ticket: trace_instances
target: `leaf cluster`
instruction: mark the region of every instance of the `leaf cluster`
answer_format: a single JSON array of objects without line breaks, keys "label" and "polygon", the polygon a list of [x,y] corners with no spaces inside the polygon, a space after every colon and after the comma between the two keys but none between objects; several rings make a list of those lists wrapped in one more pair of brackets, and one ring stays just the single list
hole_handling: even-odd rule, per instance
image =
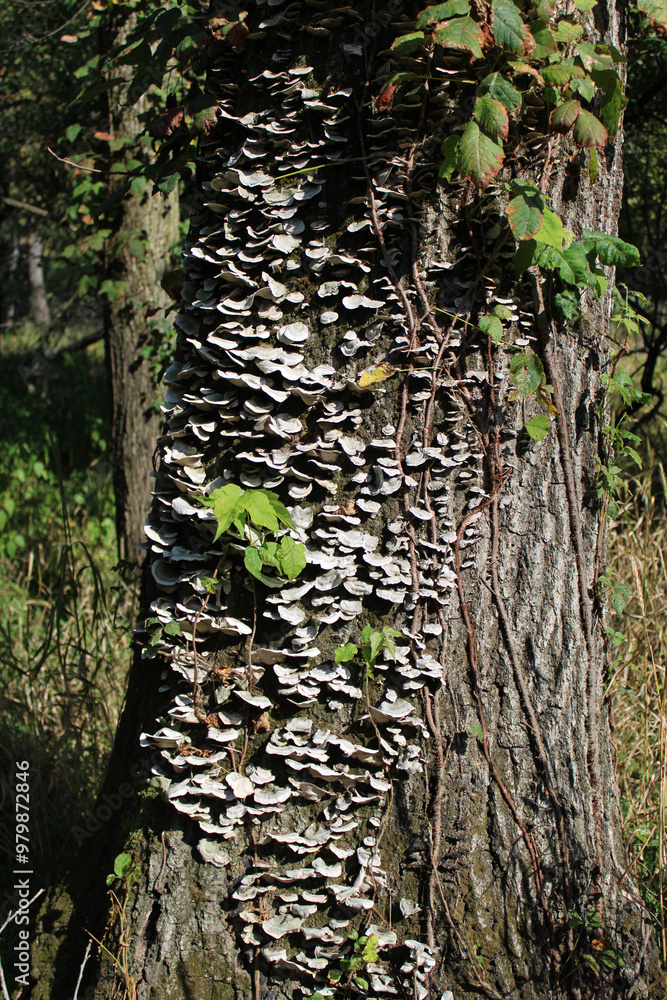
[{"label": "leaf cluster", "polygon": [[263,489],[243,489],[235,484],[230,483],[213,491],[208,498],[201,500],[203,505],[212,509],[217,521],[217,525],[214,541],[233,528],[240,539],[244,541],[249,537],[250,543],[244,548],[244,565],[251,575],[267,585],[273,585],[274,581],[265,574],[265,568],[275,568],[281,576],[294,580],[306,566],[305,547],[284,533],[279,542],[268,538],[267,534],[277,534],[283,527],[294,530],[294,524],[288,511],[274,492]]},{"label": "leaf cluster", "polygon": [[395,639],[402,636],[402,632],[386,625],[379,631],[373,630],[371,625],[366,625],[361,634],[361,644],[360,648],[354,642],[349,642],[335,650],[334,657],[336,663],[346,662],[361,654],[362,658],[366,664],[366,675],[368,679],[373,679],[375,665],[378,657],[384,648],[394,660],[396,655]]}]

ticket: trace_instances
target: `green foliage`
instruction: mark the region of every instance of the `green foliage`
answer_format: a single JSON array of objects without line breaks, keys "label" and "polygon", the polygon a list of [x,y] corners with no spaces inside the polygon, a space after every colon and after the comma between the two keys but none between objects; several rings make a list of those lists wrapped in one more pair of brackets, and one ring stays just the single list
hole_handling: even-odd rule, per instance
[{"label": "green foliage", "polygon": [[395,639],[402,636],[402,632],[386,625],[379,631],[374,631],[370,625],[366,625],[361,634],[361,644],[360,648],[355,643],[349,642],[335,650],[334,657],[336,663],[346,662],[352,659],[360,653],[366,665],[366,675],[367,679],[373,679],[377,658],[384,648],[394,660],[396,655],[395,644]]},{"label": "green foliage", "polygon": [[[368,966],[377,962],[379,958],[378,951],[379,940],[376,934],[360,935],[357,930],[351,930],[348,935],[347,939],[351,948],[345,956],[338,959],[335,966],[327,970],[327,977],[330,984],[343,992],[343,996],[347,997],[350,989],[354,987],[355,991],[367,993],[370,988],[370,984],[365,971]],[[315,992],[307,1000],[329,1000],[321,992]]]},{"label": "green foliage", "polygon": [[283,526],[293,530],[294,524],[287,510],[274,492],[262,489],[244,489],[230,483],[213,491],[208,498],[201,501],[203,505],[213,509],[217,522],[214,542],[233,527],[239,538],[245,541],[247,534],[251,542],[244,548],[244,565],[252,576],[269,585],[274,582],[263,573],[266,567],[275,568],[279,574],[294,580],[306,566],[305,546],[284,534],[278,543],[268,538],[266,533],[277,534]]},{"label": "green foliage", "polygon": [[124,852],[116,856],[114,861],[113,872],[106,876],[106,883],[109,887],[118,879],[127,879],[130,874],[133,860],[130,854]]}]

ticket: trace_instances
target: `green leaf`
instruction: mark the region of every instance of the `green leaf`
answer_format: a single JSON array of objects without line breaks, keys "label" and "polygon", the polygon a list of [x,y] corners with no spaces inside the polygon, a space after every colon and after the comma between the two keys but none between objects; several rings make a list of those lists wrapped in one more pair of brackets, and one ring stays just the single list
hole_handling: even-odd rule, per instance
[{"label": "green leaf", "polygon": [[343,646],[337,647],[334,652],[334,658],[336,663],[346,662],[354,658],[359,652],[357,645],[353,643],[347,643]]},{"label": "green leaf", "polygon": [[482,743],[484,738],[483,732],[481,724],[478,720],[474,720],[470,726],[470,734],[475,737],[476,737],[479,742]]},{"label": "green leaf", "polygon": [[125,852],[120,854],[115,858],[114,865],[114,873],[116,877],[123,878],[127,873],[132,863],[132,856],[128,853]]},{"label": "green leaf", "polygon": [[279,521],[289,528],[294,530],[294,524],[290,514],[280,500],[277,494],[272,491],[259,489],[252,492],[264,494],[267,498],[272,507],[275,514]]},{"label": "green leaf", "polygon": [[264,564],[272,566],[279,570],[281,569],[281,563],[278,551],[279,545],[274,541],[265,541],[258,549],[261,559]]},{"label": "green leaf", "polygon": [[491,136],[507,139],[509,122],[507,110],[501,102],[489,96],[485,95],[477,98],[474,111],[474,117],[482,129]]},{"label": "green leaf", "polygon": [[517,240],[521,241],[534,238],[539,230],[542,223],[545,207],[544,198],[536,188],[527,186],[518,196],[511,199],[507,207],[506,212],[513,234]]},{"label": "green leaf", "polygon": [[548,435],[550,430],[550,422],[549,417],[545,414],[539,414],[528,421],[525,425],[525,430],[532,439],[539,441]]},{"label": "green leaf", "polygon": [[517,398],[522,399],[527,398],[535,392],[542,383],[546,381],[544,370],[541,360],[533,353],[521,353],[513,357],[510,362],[510,378],[517,391]]},{"label": "green leaf", "polygon": [[604,70],[593,70],[590,77],[598,87],[604,91],[604,96],[599,106],[598,112],[611,137],[615,137],[618,132],[621,113],[627,102],[618,74],[615,70],[608,69]]},{"label": "green leaf", "polygon": [[497,100],[510,112],[518,108],[521,104],[522,98],[520,93],[509,80],[508,80],[499,72],[494,72],[483,79],[479,86],[479,92],[483,95],[485,94]]},{"label": "green leaf", "polygon": [[468,51],[476,58],[481,59],[483,54],[480,43],[482,39],[479,25],[469,17],[459,17],[445,23],[436,33],[434,37],[436,41],[445,48]]},{"label": "green leaf", "polygon": [[280,543],[278,554],[281,572],[291,580],[297,578],[307,564],[305,547],[300,543],[295,541],[289,536],[283,536]]},{"label": "green leaf", "polygon": [[573,0],[575,8],[583,12],[587,12],[593,9],[597,5],[597,0]]},{"label": "green leaf", "polygon": [[362,644],[369,644],[371,637],[372,633],[372,629],[371,625],[366,625],[362,631],[361,636],[361,640]]},{"label": "green leaf", "polygon": [[595,85],[589,77],[586,76],[581,79],[573,80],[570,83],[571,90],[585,100],[590,102],[594,98],[596,90]]},{"label": "green leaf", "polygon": [[515,255],[513,261],[517,274],[521,275],[536,262],[539,251],[538,243],[533,239],[519,242],[519,246]]},{"label": "green leaf", "polygon": [[[384,637],[381,632],[374,631],[371,635],[370,640],[370,644],[366,647],[367,655],[365,658],[373,666],[377,658],[384,645]],[[366,650],[362,649],[362,656]]]},{"label": "green leaf", "polygon": [[573,322],[579,317],[579,302],[577,293],[572,290],[567,289],[555,295],[554,301],[556,306],[560,309],[563,315],[568,322]]},{"label": "green leaf", "polygon": [[555,40],[552,28],[543,20],[536,20],[530,23],[530,30],[536,43],[533,55],[534,59],[544,59],[558,52],[558,47]]},{"label": "green leaf", "polygon": [[164,634],[171,636],[179,636],[183,635],[181,625],[176,621],[173,620],[166,623],[164,627]]},{"label": "green leaf", "polygon": [[637,0],[637,6],[640,11],[648,16],[655,25],[667,31],[667,4],[666,0]]},{"label": "green leaf", "polygon": [[469,123],[464,132],[460,142],[458,156],[458,164],[460,171],[480,189],[489,183],[502,167],[504,155],[502,143],[482,132],[475,121]]},{"label": "green leaf", "polygon": [[393,51],[404,54],[408,54],[414,51],[420,46],[424,39],[424,31],[416,31],[399,37],[392,43],[391,48]]},{"label": "green leaf", "polygon": [[566,134],[573,126],[581,110],[581,103],[577,100],[571,99],[563,102],[556,107],[551,115],[551,125],[555,132]]},{"label": "green leaf", "polygon": [[563,86],[574,80],[584,77],[584,71],[582,67],[569,62],[567,63],[557,63],[544,67],[540,72],[545,83],[557,86]]},{"label": "green leaf", "polygon": [[583,230],[583,244],[587,252],[594,252],[603,265],[627,267],[639,266],[640,262],[639,250],[633,245],[625,242],[618,237],[609,235],[602,232]]},{"label": "green leaf", "polygon": [[213,509],[218,523],[214,541],[218,539],[223,532],[227,531],[242,508],[237,504],[244,492],[240,487],[234,484],[228,484],[213,491],[207,499],[202,499],[201,503],[205,506]]},{"label": "green leaf", "polygon": [[526,54],[526,37],[527,29],[520,12],[516,5],[510,0],[493,0],[493,15],[492,32],[495,40],[498,45],[518,55]]},{"label": "green leaf", "polygon": [[266,582],[266,578],[263,573],[263,562],[259,551],[255,546],[249,545],[245,548],[244,555],[244,563],[245,567],[250,574],[262,582]]},{"label": "green leaf", "polygon": [[265,493],[260,490],[248,490],[240,500],[250,519],[255,526],[268,528],[272,532],[277,532],[279,528],[279,522],[272,505]]},{"label": "green leaf", "polygon": [[545,208],[542,223],[539,230],[535,236],[536,240],[549,246],[561,249],[563,245],[564,235],[564,229],[563,224],[558,215],[548,208]]},{"label": "green leaf", "polygon": [[604,125],[591,113],[582,109],[579,113],[574,124],[573,135],[576,142],[581,145],[587,147],[603,147],[606,143],[609,135]]},{"label": "green leaf", "polygon": [[456,16],[469,14],[470,10],[469,0],[448,0],[448,2],[433,6],[426,9],[419,14],[416,23],[416,28],[420,29],[437,22]]},{"label": "green leaf", "polygon": [[555,35],[557,42],[567,44],[577,41],[583,35],[583,26],[568,19],[563,19],[558,22]]},{"label": "green leaf", "polygon": [[502,341],[503,331],[503,327],[501,321],[497,316],[486,315],[480,317],[478,321],[479,329],[490,337],[493,341],[497,343]]},{"label": "green leaf", "polygon": [[439,179],[448,182],[457,166],[459,142],[461,137],[457,135],[450,135],[443,141],[441,149],[443,157],[443,161],[439,169],[438,175]]},{"label": "green leaf", "polygon": [[357,974],[354,978],[356,985],[361,989],[367,991],[369,988],[369,982],[364,977]]}]

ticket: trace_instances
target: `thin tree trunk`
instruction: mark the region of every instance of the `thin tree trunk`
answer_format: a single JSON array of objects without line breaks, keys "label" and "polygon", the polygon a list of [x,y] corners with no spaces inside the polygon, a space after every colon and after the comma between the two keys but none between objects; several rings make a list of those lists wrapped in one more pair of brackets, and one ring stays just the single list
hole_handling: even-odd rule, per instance
[{"label": "thin tree trunk", "polygon": [[31,229],[28,234],[28,273],[31,290],[32,314],[35,324],[41,328],[46,328],[50,325],[51,319],[46,292],[43,265],[43,244],[40,234]]},{"label": "thin tree trunk", "polygon": [[[161,334],[159,323],[171,301],[160,285],[163,274],[171,268],[173,251],[179,237],[179,203],[177,187],[167,196],[151,195],[149,183],[144,193],[127,195],[123,200],[121,222],[113,239],[114,255],[107,262],[107,277],[124,283],[123,291],[110,297],[106,311],[106,337],[112,400],[112,457],[119,556],[131,563],[141,563],[144,552],[137,547],[144,541],[143,528],[148,507],[153,452],[161,421],[157,400],[155,377],[156,356]],[[133,104],[128,91],[132,68],[120,66],[118,74],[127,76],[128,83],[112,90],[110,98],[114,137],[133,146],[152,110],[146,94]],[[136,14],[127,18],[114,43],[122,44],[136,25]]]},{"label": "thin tree trunk", "polygon": [[[433,76],[397,98],[390,112],[370,99],[364,82],[387,78],[383,62],[404,8],[363,3],[330,11],[291,5],[287,16],[253,3],[247,20],[255,45],[237,56],[223,46],[210,76],[220,101],[219,126],[200,147],[201,195],[189,240],[179,354],[166,376],[168,418],[149,534],[156,596],[149,613],[166,627],[154,659],[137,657],[104,795],[112,797],[136,767],[155,776],[139,803],[118,808],[86,853],[97,871],[109,870],[115,851],[132,854],[132,879],[115,883],[119,904],[110,906],[72,880],[42,913],[41,934],[56,906],[72,908],[53,935],[64,941],[58,959],[29,995],[37,1000],[63,995],[86,945],[80,927],[96,927],[109,951],[88,964],[88,997],[107,997],[113,976],[138,1000],[309,997],[343,975],[334,996],[543,999],[640,996],[657,973],[656,952],[624,856],[607,707],[603,700],[603,632],[594,597],[605,529],[591,494],[600,430],[595,401],[605,354],[606,305],[587,303],[587,320],[573,329],[555,329],[548,288],[537,273],[517,282],[495,198],[435,183],[442,140],[471,117]],[[309,562],[298,580],[266,586],[245,573],[241,545],[228,533],[215,541],[215,515],[200,502],[224,483],[276,491],[289,507]],[[570,228],[614,229],[621,181],[620,140],[608,151],[594,192],[585,177],[573,190],[564,157],[553,145],[541,177]],[[548,438],[529,446],[521,428],[538,407],[510,399],[508,339],[524,347],[526,338],[544,364],[557,409]],[[361,639],[363,627],[398,629],[397,656],[381,655],[370,675],[361,656],[337,664],[335,649]],[[508,307],[505,346],[483,340],[469,324],[498,300]],[[377,936],[378,959],[361,959],[366,987],[347,972],[356,932]],[[625,963],[593,973],[590,959],[613,946]],[[136,752],[141,729],[150,758]],[[610,9],[609,38],[619,32]]]}]

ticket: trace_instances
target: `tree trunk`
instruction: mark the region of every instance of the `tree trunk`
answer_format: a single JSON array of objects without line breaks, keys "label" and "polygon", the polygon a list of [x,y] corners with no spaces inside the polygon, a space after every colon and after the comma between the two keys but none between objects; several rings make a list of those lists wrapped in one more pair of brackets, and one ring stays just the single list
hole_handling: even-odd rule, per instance
[{"label": "tree trunk", "polygon": [[34,230],[30,230],[28,234],[28,273],[31,290],[32,312],[32,319],[38,327],[45,329],[50,325],[51,319],[46,293],[43,265],[43,245],[41,236]]},{"label": "tree trunk", "polygon": [[[238,54],[217,43],[211,83],[220,100],[219,124],[200,148],[201,196],[184,257],[188,269],[179,354],[166,376],[168,419],[150,529],[158,657],[137,658],[104,794],[111,800],[134,769],[154,777],[139,799],[117,811],[85,852],[91,867],[105,873],[121,849],[132,855],[132,872],[115,882],[116,905],[72,880],[39,918],[44,950],[61,941],[56,963],[33,955],[41,976],[29,996],[41,1000],[70,992],[86,945],[80,927],[95,927],[109,951],[90,959],[85,997],[108,997],[108,977],[120,974],[128,995],[156,1000],[333,996],[550,998],[637,997],[657,974],[656,951],[625,861],[603,677],[603,624],[595,587],[606,531],[593,486],[601,431],[596,403],[606,359],[607,299],[584,298],[586,318],[568,330],[553,321],[552,282],[535,269],[519,281],[513,269],[501,184],[479,196],[468,184],[436,184],[442,141],[471,115],[429,53],[408,58],[412,78],[386,107],[387,53],[395,37],[412,30],[401,5],[348,7],[249,5],[250,47]],[[215,540],[216,514],[200,502],[223,484],[276,491],[288,506],[309,563],[297,580],[255,581],[244,569],[244,543],[230,530]],[[614,231],[621,180],[619,139],[605,150],[594,188],[567,139],[551,138],[538,162],[538,177],[569,228]],[[551,433],[535,444],[521,428],[540,408],[535,397],[515,403],[508,362],[526,347],[542,359],[553,394]],[[367,628],[402,632],[370,669],[361,655],[336,663],[335,650],[349,642],[363,647]],[[495,303],[506,306],[502,342],[479,335],[477,320]],[[377,957],[355,944],[354,932],[376,937]],[[619,23],[610,7],[605,31],[615,42]],[[136,750],[141,728],[151,761]]]},{"label": "tree trunk", "polygon": [[[128,193],[122,201],[120,225],[111,242],[115,252],[107,262],[106,277],[123,283],[123,291],[110,293],[106,313],[106,337],[112,401],[112,457],[119,556],[131,563],[141,563],[144,553],[137,548],[144,540],[143,530],[150,496],[150,475],[153,454],[162,419],[157,406],[155,370],[165,310],[171,303],[160,283],[162,277],[172,266],[173,252],[179,238],[179,201],[177,187],[167,196],[150,194],[150,183],[141,193]],[[125,142],[136,153],[137,136],[141,133],[151,112],[149,97],[145,94],[134,102],[128,90],[132,67],[120,67],[115,76],[126,76],[128,83],[112,89],[110,101],[114,137],[121,143]],[[136,25],[134,14],[128,17],[115,39],[115,44],[122,44]]]}]

